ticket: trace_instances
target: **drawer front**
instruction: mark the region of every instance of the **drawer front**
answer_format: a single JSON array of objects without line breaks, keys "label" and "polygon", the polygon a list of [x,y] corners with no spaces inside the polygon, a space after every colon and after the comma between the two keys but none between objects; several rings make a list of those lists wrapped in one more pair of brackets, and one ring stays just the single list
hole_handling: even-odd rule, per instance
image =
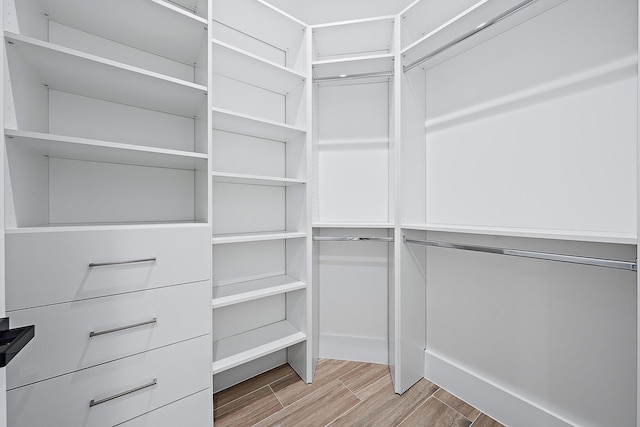
[{"label": "drawer front", "polygon": [[[6,242],[6,310],[14,310],[159,287],[175,284],[208,280],[209,274],[211,240],[208,227],[204,226],[118,230],[77,231],[7,234]],[[108,263],[152,259],[156,261],[96,266],[89,266],[93,263]]]},{"label": "drawer front", "polygon": [[[210,333],[211,312],[210,281],[192,283],[87,300],[9,312],[13,326],[35,324],[35,337],[7,368],[7,387],[10,389],[152,349]],[[90,338],[92,332],[97,334]]]},{"label": "drawer front", "polygon": [[211,378],[210,354],[211,350],[210,336],[204,336],[65,375],[7,392],[8,424],[13,427],[52,426],[113,426],[202,390],[208,389]]},{"label": "drawer front", "polygon": [[212,415],[213,411],[212,404],[212,391],[208,389],[188,397],[119,425],[125,427],[176,427],[180,426],[191,427],[209,427],[213,425]]}]

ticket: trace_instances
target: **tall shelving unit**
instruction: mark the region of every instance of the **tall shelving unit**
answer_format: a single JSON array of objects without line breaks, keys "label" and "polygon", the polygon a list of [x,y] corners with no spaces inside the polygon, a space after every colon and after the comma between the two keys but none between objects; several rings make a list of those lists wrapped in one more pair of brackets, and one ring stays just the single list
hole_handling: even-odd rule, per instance
[{"label": "tall shelving unit", "polygon": [[3,21],[5,49],[3,150],[6,154],[4,239],[6,244],[6,307],[13,324],[36,324],[36,338],[7,371],[8,423],[13,426],[95,424],[164,425],[174,419],[194,425],[210,424],[210,291],[208,101],[208,12],[207,1],[119,0],[99,3],[70,0],[22,0],[5,2]]},{"label": "tall shelving unit", "polygon": [[[318,297],[321,302],[317,320],[319,331],[319,352],[321,357],[368,361],[389,364],[394,374],[395,339],[387,315],[392,309],[395,279],[393,242],[395,222],[396,150],[396,91],[395,78],[397,21],[393,15],[332,23],[311,26],[313,34],[312,69],[314,85],[313,100],[313,219],[314,235],[313,262],[314,282],[318,288]],[[360,306],[364,294],[368,302],[355,319],[351,312],[352,307]]]},{"label": "tall shelving unit", "polygon": [[308,199],[308,95],[307,28],[305,24],[260,0],[226,1],[214,0],[212,12],[212,135],[213,321],[213,358],[214,390],[220,390],[283,363],[289,363],[304,381],[310,382],[312,374],[311,287],[308,269],[310,229]]}]

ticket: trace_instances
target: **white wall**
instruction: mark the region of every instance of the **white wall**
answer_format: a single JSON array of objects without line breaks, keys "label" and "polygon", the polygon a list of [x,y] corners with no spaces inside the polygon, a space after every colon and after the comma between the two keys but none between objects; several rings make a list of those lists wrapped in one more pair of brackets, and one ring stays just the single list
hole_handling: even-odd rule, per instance
[{"label": "white wall", "polygon": [[[528,230],[532,234],[548,231],[562,235],[598,235],[631,243],[637,233],[637,4],[636,0],[569,1],[426,71],[426,223],[454,228],[475,227],[490,235],[493,228]],[[608,426],[636,426],[637,386],[637,275],[631,272],[429,247],[426,259],[427,307],[427,354],[466,373],[468,383],[479,377],[486,385],[526,402],[529,409],[550,414],[557,425]],[[635,244],[608,244],[449,233],[428,232],[427,239],[630,260],[637,258]],[[523,412],[514,414],[503,401],[486,402],[478,393],[465,396],[464,381],[451,377],[437,379],[459,395],[507,425],[538,426]]]}]

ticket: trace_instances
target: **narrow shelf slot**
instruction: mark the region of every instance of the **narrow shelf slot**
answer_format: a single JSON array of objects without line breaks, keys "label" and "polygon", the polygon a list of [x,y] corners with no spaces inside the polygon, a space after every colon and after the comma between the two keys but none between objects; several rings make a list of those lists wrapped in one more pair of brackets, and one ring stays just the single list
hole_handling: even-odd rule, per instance
[{"label": "narrow shelf slot", "polygon": [[212,308],[214,309],[280,294],[306,288],[306,284],[289,276],[279,276],[237,283],[229,285],[219,286],[213,287],[213,291]]},{"label": "narrow shelf slot", "polygon": [[75,160],[92,161],[133,165],[189,170],[206,169],[207,154],[135,145],[73,137],[10,129],[5,129],[8,144],[15,144],[26,147],[42,156]]},{"label": "narrow shelf slot", "polygon": [[213,342],[213,354],[212,373],[217,374],[245,363],[286,348],[306,340],[306,335],[294,327],[287,321],[282,321],[259,328],[251,331]]},{"label": "narrow shelf slot", "polygon": [[285,142],[305,134],[306,130],[302,128],[286,124],[260,118],[214,107],[213,112],[212,125],[214,129],[272,140]]},{"label": "narrow shelf slot", "polygon": [[296,87],[304,83],[305,76],[297,72],[270,61],[266,60],[218,40],[213,39],[213,73],[219,74],[225,76],[284,95],[288,93]]},{"label": "narrow shelf slot", "polygon": [[45,85],[53,89],[128,105],[190,117],[194,117],[202,113],[202,106],[206,99],[207,88],[200,85],[113,61],[21,35],[5,32],[5,38],[8,44],[7,49],[10,64],[16,63],[14,56],[18,56],[40,74],[42,81],[33,83]]},{"label": "narrow shelf slot", "polygon": [[276,232],[243,233],[213,235],[212,242],[213,245],[220,244],[238,243],[275,240],[305,238],[307,233],[302,232],[274,231]]},{"label": "narrow shelf slot", "polygon": [[253,185],[276,186],[284,187],[292,185],[296,185],[305,184],[304,180],[289,178],[275,177],[243,174],[239,174],[219,172],[212,172],[213,182],[240,184]]}]

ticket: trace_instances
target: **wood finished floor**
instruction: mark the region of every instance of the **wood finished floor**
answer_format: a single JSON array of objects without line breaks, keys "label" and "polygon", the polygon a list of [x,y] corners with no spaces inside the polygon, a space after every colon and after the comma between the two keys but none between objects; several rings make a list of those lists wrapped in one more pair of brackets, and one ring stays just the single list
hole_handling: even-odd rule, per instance
[{"label": "wood finished floor", "polygon": [[267,426],[335,426],[393,426],[410,427],[415,426],[444,427],[500,427],[504,426],[426,379],[422,379],[401,396],[394,394],[388,367],[384,365],[349,361],[324,359],[319,361],[312,385],[305,384],[288,364],[281,366],[214,395],[214,427]]}]

